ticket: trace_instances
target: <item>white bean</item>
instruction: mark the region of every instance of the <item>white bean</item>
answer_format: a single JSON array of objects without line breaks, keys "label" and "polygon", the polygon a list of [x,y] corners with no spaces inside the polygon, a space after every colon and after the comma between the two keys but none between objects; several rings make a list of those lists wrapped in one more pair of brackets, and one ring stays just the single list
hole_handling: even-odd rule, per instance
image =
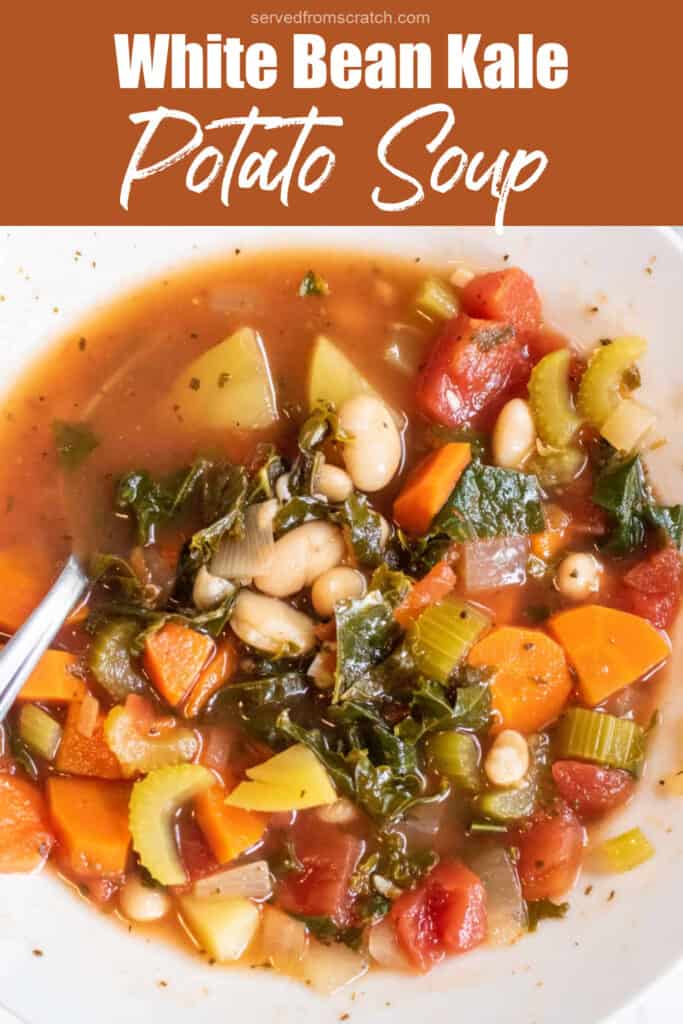
[{"label": "white bean", "polygon": [[533,451],[536,440],[536,431],[531,411],[527,402],[519,397],[506,403],[499,415],[493,430],[492,443],[493,462],[498,466],[511,469],[518,468]]},{"label": "white bean", "polygon": [[381,490],[389,483],[399,468],[402,456],[402,444],[400,435],[390,411],[382,401],[372,395],[359,395],[344,402],[339,411],[339,422],[341,427],[351,435],[351,439],[342,447],[345,464],[355,486],[368,493]]},{"label": "white bean", "polygon": [[358,598],[363,596],[366,590],[366,582],[364,576],[358,571],[343,565],[329,570],[317,578],[312,586],[311,597],[313,606],[317,614],[324,619],[332,617],[337,602],[349,598]]},{"label": "white bean", "polygon": [[507,787],[517,786],[522,782],[528,772],[529,764],[529,750],[525,737],[515,730],[503,730],[496,738],[486,757],[484,764],[484,770],[489,780],[496,786]]},{"label": "white bean", "polygon": [[357,819],[359,815],[358,811],[352,801],[346,798],[340,798],[333,803],[319,808],[316,813],[319,819],[328,824],[342,825],[346,825]]},{"label": "white bean", "polygon": [[169,912],[171,908],[171,901],[167,892],[159,887],[152,887],[144,885],[138,875],[131,875],[126,881],[119,893],[119,904],[121,911],[129,920],[139,922],[152,922],[164,918]]},{"label": "white bean", "polygon": [[286,650],[298,653],[305,653],[315,646],[314,622],[306,615],[280,600],[255,593],[244,588],[237,596],[230,621],[230,625],[237,636],[246,644],[267,653],[279,654]]},{"label": "white bean", "polygon": [[342,531],[330,523],[322,521],[313,521],[293,529],[276,541],[269,570],[263,574],[255,576],[253,581],[256,588],[271,596],[278,597],[290,596],[309,586],[321,575],[341,562],[345,554],[345,546]]},{"label": "white bean", "polygon": [[475,277],[474,271],[464,265],[460,265],[454,270],[450,276],[450,282],[454,287],[462,289]]},{"label": "white bean", "polygon": [[323,463],[315,481],[315,489],[331,502],[343,502],[348,498],[353,490],[353,483],[349,475],[344,469],[327,463]]},{"label": "white bean", "polygon": [[592,554],[586,553],[574,553],[566,556],[559,565],[557,576],[557,587],[561,594],[568,599],[580,601],[599,591],[602,566]]},{"label": "white bean", "polygon": [[290,500],[291,496],[289,485],[290,477],[290,473],[285,473],[278,477],[275,484],[275,493],[279,502],[284,503]]},{"label": "white bean", "polygon": [[206,566],[201,566],[195,578],[192,595],[195,606],[201,611],[208,611],[218,606],[236,588],[230,581],[210,573]]}]

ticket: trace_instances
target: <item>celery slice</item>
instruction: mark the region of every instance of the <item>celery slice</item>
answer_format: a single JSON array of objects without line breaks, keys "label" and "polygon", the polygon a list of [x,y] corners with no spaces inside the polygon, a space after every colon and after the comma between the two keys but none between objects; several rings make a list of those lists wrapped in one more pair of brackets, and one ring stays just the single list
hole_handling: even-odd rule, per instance
[{"label": "celery slice", "polygon": [[496,822],[505,823],[527,817],[532,814],[535,809],[541,787],[543,772],[547,769],[549,743],[546,734],[539,734],[529,738],[530,764],[526,779],[522,785],[517,788],[501,789],[492,789],[479,795],[474,802],[474,809],[484,817]]},{"label": "celery slice", "polygon": [[490,623],[490,617],[482,610],[456,596],[452,595],[426,609],[415,621],[408,634],[408,643],[418,671],[430,678],[445,684],[452,672]]},{"label": "celery slice", "polygon": [[471,792],[478,792],[481,787],[480,758],[480,749],[475,737],[468,733],[450,730],[437,733],[429,739],[428,748],[429,758],[434,768],[441,774],[452,780],[458,788]]},{"label": "celery slice", "polygon": [[608,418],[620,400],[624,374],[646,351],[647,343],[643,338],[632,336],[625,336],[597,349],[592,358],[583,376],[578,393],[577,406],[579,414],[599,430]]},{"label": "celery slice", "polygon": [[560,449],[567,448],[582,423],[582,419],[575,411],[569,385],[569,370],[571,355],[569,349],[563,348],[550,353],[542,359],[533,369],[529,383],[529,399],[534,420],[538,434],[544,444]]},{"label": "celery slice", "polygon": [[581,447],[571,446],[562,450],[551,451],[544,455],[538,454],[533,457],[527,467],[528,471],[534,473],[544,489],[563,486],[569,483],[579,475],[585,466],[587,459],[585,451]]},{"label": "celery slice", "polygon": [[106,743],[121,765],[124,774],[128,777],[149,772],[162,767],[180,764],[191,761],[198,752],[199,742],[195,731],[180,725],[162,730],[158,736],[143,735],[138,729],[131,714],[124,706],[118,705],[109,712],[104,724],[104,735]]},{"label": "celery slice", "polygon": [[624,769],[638,776],[642,767],[645,749],[645,734],[643,729],[631,720],[617,718],[609,714],[577,707],[568,710],[561,720],[556,735],[556,752],[558,757],[591,761],[605,766]]},{"label": "celery slice", "polygon": [[26,704],[21,709],[19,716],[19,736],[31,751],[48,761],[52,761],[57,753],[62,737],[62,729],[58,722],[47,713],[35,704]]},{"label": "celery slice", "polygon": [[416,308],[430,317],[436,319],[449,319],[457,313],[459,309],[458,299],[452,289],[444,282],[433,276],[423,281],[417,294],[415,301]]},{"label": "celery slice", "polygon": [[616,872],[624,872],[629,871],[650,859],[654,855],[655,849],[640,829],[637,827],[602,843],[599,851],[609,869]]},{"label": "celery slice", "polygon": [[173,818],[181,806],[194,797],[214,785],[216,781],[214,774],[202,765],[186,764],[157,769],[134,784],[129,805],[129,825],[134,847],[142,864],[157,881],[164,885],[182,885],[188,880],[177,849],[173,827]]},{"label": "celery slice", "polygon": [[123,701],[128,694],[145,692],[148,688],[144,677],[134,666],[130,650],[131,644],[140,631],[140,624],[130,619],[117,619],[107,623],[98,630],[91,645],[88,658],[90,669],[98,682],[115,701]]}]

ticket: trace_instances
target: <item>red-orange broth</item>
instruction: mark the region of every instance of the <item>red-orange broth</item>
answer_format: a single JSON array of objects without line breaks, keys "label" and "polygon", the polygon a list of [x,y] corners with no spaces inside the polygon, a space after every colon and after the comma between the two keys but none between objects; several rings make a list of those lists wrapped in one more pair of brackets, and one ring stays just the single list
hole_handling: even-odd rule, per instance
[{"label": "red-orange broth", "polygon": [[[548,475],[548,445],[533,442],[501,485],[502,436],[493,429],[508,401],[527,402],[529,372],[566,342],[545,326],[533,282],[516,268],[479,276],[426,270],[420,263],[360,254],[290,253],[232,258],[159,280],[81,323],[32,366],[5,400],[0,460],[0,628],[9,636],[37,602],[71,549],[128,559],[140,586],[123,595],[139,611],[123,611],[116,573],[105,577],[59,635],[50,664],[16,704],[4,729],[0,779],[0,871],[31,870],[47,859],[93,903],[143,928],[145,897],[166,931],[179,923],[210,960],[271,964],[325,989],[317,959],[321,943],[339,943],[341,976],[355,977],[368,963],[417,971],[487,940],[487,918],[496,910],[495,942],[513,941],[564,898],[580,870],[587,829],[629,798],[642,767],[642,746],[666,659],[661,639],[678,610],[680,572],[672,510],[659,510],[628,521],[628,543],[616,537],[614,512],[592,501],[595,486],[638,456],[613,453],[585,414],[568,444],[575,469],[559,481]],[[196,574],[215,549],[192,555],[191,540],[203,522],[200,491],[216,481],[207,468],[186,502],[136,539],[135,503],[115,505],[120,478],[141,469],[158,481],[199,457],[246,467],[248,480],[232,530],[251,501],[271,501],[276,542],[288,534],[277,517],[293,508],[272,477],[255,498],[251,490],[268,443],[276,450],[309,511],[287,527],[325,522],[344,549],[326,571],[342,563],[357,571],[349,604],[336,606],[336,631],[357,644],[357,621],[344,625],[339,608],[359,609],[370,587],[386,616],[360,676],[335,651],[335,618],[321,614],[309,584],[283,595],[257,579],[229,598],[223,619],[193,621]],[[312,449],[297,451],[297,436],[309,413],[309,366],[320,335],[330,339],[385,405],[381,428],[400,438],[401,454],[384,485],[368,494],[370,515],[351,474],[352,499],[321,502],[315,489],[322,462],[352,469],[347,437],[326,419]],[[193,402],[215,403],[231,374],[195,377],[192,361],[245,326],[261,336],[278,409],[267,428],[216,429],[184,416],[182,386],[194,391]],[[131,788],[186,762],[214,772],[213,789],[184,801],[168,822],[172,881],[158,887],[143,839],[128,837],[125,815]],[[290,604],[314,632],[306,651],[265,651],[232,631],[250,588]],[[92,666],[106,629],[123,619],[134,623],[125,634],[128,695],[107,687]],[[247,772],[283,750],[304,751],[314,797],[290,792],[285,761],[275,783],[250,781]],[[436,608],[474,623],[451,666],[424,643]],[[490,531],[519,540],[521,555],[486,588],[471,583]],[[622,746],[567,736],[579,709],[617,719]],[[226,919],[205,921],[207,897],[193,886],[214,876],[238,902]],[[47,757],[22,717],[29,706],[50,719],[59,747]],[[563,401],[581,412],[584,361],[573,353]],[[606,644],[602,684],[579,641],[586,628]],[[262,866],[261,882],[243,893],[222,880],[226,870]],[[73,461],[54,423],[87,428],[86,447]],[[291,688],[233,700],[228,690],[267,677]],[[639,647],[615,668],[607,647],[635,628]],[[488,522],[464,482],[495,487]],[[132,737],[155,752],[150,762],[120,760]],[[638,382],[632,371],[617,381],[620,401]],[[242,785],[245,800],[226,812],[224,800]],[[322,754],[310,729],[322,728],[330,743]],[[524,484],[525,497],[501,497],[504,487]],[[561,617],[599,604],[585,621]],[[588,555],[572,575],[565,557]],[[281,726],[285,709],[303,732]],[[380,540],[375,510],[390,524]],[[584,571],[594,573],[584,593],[578,593]],[[401,813],[398,788],[412,809]],[[438,452],[450,468],[434,470]],[[114,720],[125,730],[112,741]],[[387,566],[403,577],[381,577]],[[64,696],[65,677],[77,690]],[[515,526],[499,527],[508,512]]]}]

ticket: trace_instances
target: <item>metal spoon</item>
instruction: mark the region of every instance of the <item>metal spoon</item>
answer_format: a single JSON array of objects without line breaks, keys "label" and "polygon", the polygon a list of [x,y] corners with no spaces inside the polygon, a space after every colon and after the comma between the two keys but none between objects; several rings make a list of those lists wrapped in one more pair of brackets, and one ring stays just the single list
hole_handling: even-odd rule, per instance
[{"label": "metal spoon", "polygon": [[83,596],[90,582],[77,557],[71,554],[59,576],[43,600],[0,652],[0,723],[4,719],[24,684],[71,611]]}]

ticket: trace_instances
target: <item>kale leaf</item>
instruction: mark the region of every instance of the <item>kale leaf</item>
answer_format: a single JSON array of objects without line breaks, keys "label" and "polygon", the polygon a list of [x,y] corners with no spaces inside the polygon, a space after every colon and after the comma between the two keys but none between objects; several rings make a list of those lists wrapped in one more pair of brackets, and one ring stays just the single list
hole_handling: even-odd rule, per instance
[{"label": "kale leaf", "polygon": [[[325,767],[338,790],[356,802],[378,825],[383,826],[403,816],[411,807],[436,798],[424,793],[424,779],[416,772],[402,773],[398,760],[395,768],[385,763],[374,763],[369,751],[357,745],[364,740],[356,725],[307,729],[292,720],[286,709],[277,718],[277,728],[280,733],[295,742],[302,743],[314,752]],[[380,750],[380,762],[385,751]]]},{"label": "kale leaf", "polygon": [[337,634],[337,664],[333,702],[339,701],[350,687],[364,676],[370,668],[379,664],[387,658],[400,631],[391,606],[379,591],[374,590],[359,599],[348,599],[337,604],[335,611]]},{"label": "kale leaf", "polygon": [[599,475],[593,491],[593,501],[611,514],[614,524],[605,546],[607,551],[622,555],[643,545],[648,528],[661,529],[680,549],[683,537],[683,506],[664,507],[657,504],[649,487],[641,459],[637,455],[624,460],[610,462]]},{"label": "kale leaf", "polygon": [[539,484],[534,476],[473,461],[466,469],[433,524],[433,534],[445,533],[453,540],[460,542],[483,538],[537,533],[545,529]]},{"label": "kale leaf", "polygon": [[89,426],[84,423],[72,423],[58,420],[53,423],[53,435],[58,458],[61,466],[67,470],[74,470],[99,446],[100,442]]},{"label": "kale leaf", "polygon": [[309,270],[303,277],[298,289],[298,294],[301,297],[316,296],[328,296],[330,289],[328,283],[319,275],[314,270]]},{"label": "kale leaf", "polygon": [[359,563],[370,567],[376,567],[382,564],[384,557],[384,546],[382,542],[382,518],[370,504],[366,495],[354,490],[343,506],[345,522],[348,527],[348,536],[355,555]]},{"label": "kale leaf", "polygon": [[201,458],[190,467],[176,472],[161,480],[155,480],[146,470],[130,472],[118,481],[115,497],[115,507],[118,512],[123,512],[135,520],[139,542],[144,545],[153,539],[155,529],[173,519],[190,499],[198,483],[204,476],[209,464]]},{"label": "kale leaf", "polygon": [[546,919],[559,919],[565,917],[569,909],[569,903],[565,902],[559,904],[545,898],[527,902],[528,931],[532,932],[536,931],[540,921]]}]

